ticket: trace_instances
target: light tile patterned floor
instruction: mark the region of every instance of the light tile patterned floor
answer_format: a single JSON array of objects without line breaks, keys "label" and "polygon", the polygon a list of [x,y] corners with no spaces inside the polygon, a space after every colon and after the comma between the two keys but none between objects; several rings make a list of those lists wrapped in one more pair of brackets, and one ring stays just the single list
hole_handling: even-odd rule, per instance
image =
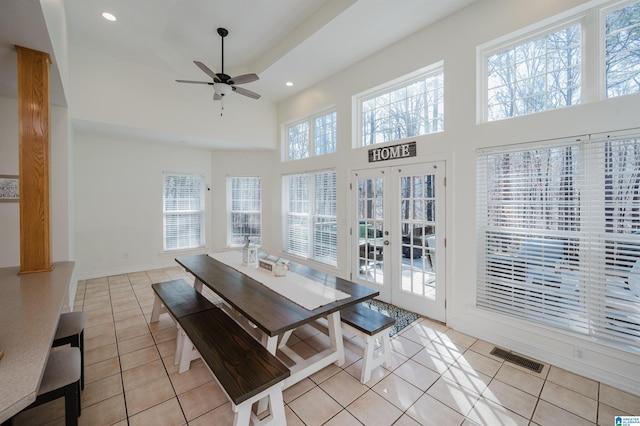
[{"label": "light tile patterned floor", "polygon": [[[332,365],[285,391],[287,425],[510,425],[614,425],[614,415],[640,415],[640,398],[546,364],[539,375],[489,355],[493,345],[421,318],[392,339],[393,359],[390,369],[377,368],[367,386],[359,383],[361,356],[347,350],[347,361],[342,368]],[[85,333],[86,369],[86,385],[82,395],[82,414],[79,420],[80,425],[232,425],[232,411],[223,393],[201,361],[194,361],[189,372],[180,375],[173,364],[176,330],[170,319],[164,314],[159,323],[148,324],[154,298],[150,284],[179,278],[194,281],[177,267],[80,281],[74,309],[87,312]],[[20,414],[15,420],[18,425],[64,425],[64,405],[61,399]],[[327,345],[327,339],[313,328],[305,327],[295,332],[297,352],[312,354]]]}]

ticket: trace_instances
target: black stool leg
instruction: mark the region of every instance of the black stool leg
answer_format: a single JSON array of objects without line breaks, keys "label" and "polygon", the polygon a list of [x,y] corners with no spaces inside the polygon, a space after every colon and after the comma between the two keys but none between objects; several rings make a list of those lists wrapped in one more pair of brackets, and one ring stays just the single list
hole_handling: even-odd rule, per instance
[{"label": "black stool leg", "polygon": [[84,331],[83,329],[80,333],[79,340],[79,348],[81,352],[81,380],[80,382],[82,391],[84,388]]},{"label": "black stool leg", "polygon": [[70,384],[65,387],[65,426],[77,426],[78,424],[79,409],[78,388],[78,381]]}]

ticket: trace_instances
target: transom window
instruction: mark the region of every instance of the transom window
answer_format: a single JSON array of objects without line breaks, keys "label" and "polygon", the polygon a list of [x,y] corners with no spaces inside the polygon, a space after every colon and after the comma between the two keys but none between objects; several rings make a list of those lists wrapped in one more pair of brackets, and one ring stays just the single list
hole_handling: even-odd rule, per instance
[{"label": "transom window", "polygon": [[574,105],[580,103],[581,95],[582,33],[580,23],[575,23],[507,48],[487,56],[487,98],[488,120],[491,121]]},{"label": "transom window", "polygon": [[435,65],[406,77],[397,82],[389,83],[370,92],[357,97],[359,127],[360,131],[359,140],[361,146],[365,146],[423,135],[444,130],[444,83],[443,64],[441,62]]},{"label": "transom window", "polygon": [[285,219],[284,250],[291,254],[334,266],[337,265],[337,220],[336,197],[336,172],[332,170],[283,176],[284,205]]},{"label": "transom window", "polygon": [[[611,1],[603,6],[588,9],[581,6],[554,19],[556,24],[543,23],[533,30],[525,29],[478,47],[479,85],[478,122],[493,121],[556,109],[617,96],[640,92],[640,1]],[[585,40],[591,41],[586,49]]]},{"label": "transom window", "polygon": [[286,143],[286,153],[285,157],[287,161],[297,160],[305,158],[333,153],[336,151],[336,111],[310,116],[294,124],[289,125],[285,127]]},{"label": "transom window", "polygon": [[478,226],[478,272],[477,305],[483,308],[541,323],[603,341],[639,344],[640,337],[640,133],[636,132],[617,135],[595,135],[577,140],[482,150],[478,156],[477,222]]},{"label": "transom window", "polygon": [[163,218],[164,250],[173,250],[203,247],[205,243],[204,215],[205,211],[204,188],[204,176],[200,174],[178,174],[165,172],[163,178]]},{"label": "transom window", "polygon": [[612,97],[640,92],[640,2],[634,2],[608,12],[605,19],[606,31],[605,47],[606,91],[607,97]]},{"label": "transom window", "polygon": [[250,237],[255,244],[261,244],[261,177],[227,177],[227,183],[228,217],[228,230],[227,237],[229,247],[237,247],[245,244]]}]

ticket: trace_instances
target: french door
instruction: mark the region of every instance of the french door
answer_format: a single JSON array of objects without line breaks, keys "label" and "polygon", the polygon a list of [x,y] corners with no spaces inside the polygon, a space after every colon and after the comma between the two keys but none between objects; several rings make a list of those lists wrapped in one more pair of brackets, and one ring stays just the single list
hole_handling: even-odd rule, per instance
[{"label": "french door", "polygon": [[352,265],[352,280],[378,290],[381,300],[439,321],[445,321],[445,222],[445,161],[400,166],[358,170],[352,172],[351,183],[354,215],[351,229]]}]

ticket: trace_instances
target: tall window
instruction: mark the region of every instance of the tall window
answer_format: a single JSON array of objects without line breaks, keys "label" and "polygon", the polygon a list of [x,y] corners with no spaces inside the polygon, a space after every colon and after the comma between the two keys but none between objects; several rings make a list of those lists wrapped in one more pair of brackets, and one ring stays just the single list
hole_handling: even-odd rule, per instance
[{"label": "tall window", "polygon": [[581,93],[582,32],[580,22],[568,26],[506,48],[487,57],[487,104],[489,121],[496,120],[574,105],[580,103]]},{"label": "tall window", "polygon": [[313,173],[283,176],[283,182],[285,218],[285,251],[295,255],[331,265],[337,265],[336,172],[332,170]]},{"label": "tall window", "polygon": [[561,142],[537,146],[504,148],[480,151],[478,158],[478,277],[477,306],[514,316],[524,318],[602,340],[640,344],[640,134],[628,135],[597,135],[581,141]]},{"label": "tall window", "polygon": [[228,245],[232,247],[243,245],[250,236],[255,243],[260,244],[261,234],[261,177],[227,177],[228,222]]},{"label": "tall window", "polygon": [[164,250],[173,250],[203,247],[205,243],[204,220],[205,207],[204,192],[204,176],[200,174],[178,174],[165,172],[163,178],[163,208]]},{"label": "tall window", "polygon": [[359,112],[358,117],[360,132],[360,145],[365,146],[442,131],[444,127],[444,83],[443,64],[439,63],[429,68],[395,83],[386,85],[376,89],[372,92],[358,97],[357,102]]},{"label": "tall window", "polygon": [[336,111],[310,116],[294,124],[289,125],[285,127],[286,143],[286,159],[289,161],[307,158],[313,155],[318,156],[336,152]]},{"label": "tall window", "polygon": [[606,13],[605,28],[605,55],[606,91],[607,97],[612,97],[640,92],[640,2],[637,1]]}]

